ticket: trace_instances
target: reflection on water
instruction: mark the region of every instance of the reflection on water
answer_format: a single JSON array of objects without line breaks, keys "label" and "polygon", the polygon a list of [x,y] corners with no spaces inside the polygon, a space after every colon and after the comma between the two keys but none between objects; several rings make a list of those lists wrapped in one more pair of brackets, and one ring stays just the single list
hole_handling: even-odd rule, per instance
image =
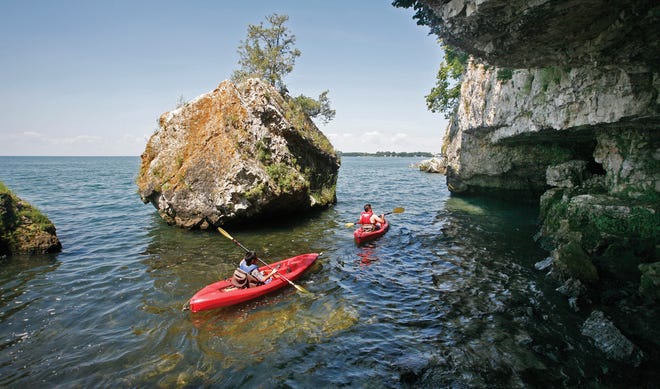
[{"label": "reflection on water", "polygon": [[[574,312],[533,264],[548,256],[531,239],[536,230],[537,208],[487,199],[450,197],[443,176],[427,174],[409,168],[414,158],[343,158],[337,189],[338,204],[326,211],[296,219],[283,218],[279,223],[229,231],[233,237],[271,263],[306,251],[324,253],[297,282],[312,293],[306,296],[289,287],[244,304],[198,313],[180,310],[187,300],[201,287],[232,274],[244,251],[215,231],[188,231],[166,225],[149,205],[142,205],[133,185],[139,158],[0,158],[7,186],[46,212],[56,225],[65,250],[55,257],[29,261],[4,261],[0,270],[0,386],[47,385],[67,387],[521,387],[641,386],[659,379],[646,364],[636,370],[606,360],[579,332],[584,312]],[[356,246],[346,221],[354,221],[367,201],[380,213],[404,206],[406,212],[390,215],[389,233],[366,245]],[[360,189],[375,186],[383,196]]]}]

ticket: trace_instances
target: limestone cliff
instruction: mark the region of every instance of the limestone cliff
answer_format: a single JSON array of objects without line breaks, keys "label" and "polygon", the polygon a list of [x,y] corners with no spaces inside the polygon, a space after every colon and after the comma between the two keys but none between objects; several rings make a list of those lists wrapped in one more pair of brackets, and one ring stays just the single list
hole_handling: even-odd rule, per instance
[{"label": "limestone cliff", "polygon": [[62,246],[56,235],[56,230],[52,222],[44,215],[31,205],[14,194],[0,182],[0,256],[22,254],[38,254],[53,253],[61,251]]},{"label": "limestone cliff", "polygon": [[151,202],[166,221],[186,228],[207,228],[228,224],[242,224],[276,215],[296,213],[333,204],[336,200],[335,188],[339,165],[339,160],[331,144],[306,115],[269,85],[257,79],[250,79],[238,85],[225,80],[214,91],[200,96],[176,110],[164,113],[159,120],[159,128],[150,139],[142,156],[142,164],[137,181],[140,196],[145,203]]},{"label": "limestone cliff", "polygon": [[592,284],[602,276],[640,280],[637,265],[658,260],[660,232],[660,84],[659,63],[660,7],[655,2],[631,0],[617,2],[564,0],[554,1],[455,0],[449,1],[427,0],[416,3],[427,12],[428,22],[445,42],[460,48],[473,56],[462,82],[460,100],[447,132],[445,146],[447,184],[453,193],[523,193],[540,200],[544,242],[553,250],[555,273],[560,279],[576,278]]},{"label": "limestone cliff", "polygon": [[659,296],[660,234],[660,4],[646,0],[627,0],[615,2],[600,0],[450,0],[422,0],[414,2],[399,0],[409,7],[413,2],[421,19],[448,44],[461,49],[472,56],[461,84],[461,96],[447,131],[444,150],[448,188],[455,194],[524,194],[540,203],[541,230],[538,238],[552,252],[547,261],[550,275],[556,277],[574,310],[600,304],[609,314],[622,318],[616,325],[646,329],[635,334],[651,350],[656,350],[658,333],[650,323],[657,322],[658,312],[650,307]]},{"label": "limestone cliff", "polygon": [[[509,78],[500,78],[500,69],[471,63],[464,78],[457,112],[449,127],[446,148],[448,171],[448,182],[454,192],[486,192],[494,188],[510,190],[523,190],[539,194],[549,187],[546,178],[546,167],[574,159],[589,161],[587,169],[598,174],[606,174],[614,192],[621,193],[631,186],[642,192],[660,190],[656,166],[650,162],[657,147],[658,101],[658,76],[646,68],[626,69],[614,66],[569,68],[558,67],[519,69],[510,72]],[[630,149],[625,152],[642,158],[628,157],[625,171],[612,153],[620,154],[610,144],[617,137],[627,138]]]}]

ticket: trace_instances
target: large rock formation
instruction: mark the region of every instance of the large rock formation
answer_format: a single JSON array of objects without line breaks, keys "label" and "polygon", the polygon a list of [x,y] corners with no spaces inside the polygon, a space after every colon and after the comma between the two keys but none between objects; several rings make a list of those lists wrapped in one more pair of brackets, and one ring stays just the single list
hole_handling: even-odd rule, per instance
[{"label": "large rock formation", "polygon": [[15,195],[0,182],[0,257],[19,254],[38,254],[53,253],[61,251],[62,246],[56,235],[56,230],[52,222],[44,215],[28,203]]},{"label": "large rock formation", "polygon": [[495,188],[524,190],[539,194],[549,187],[546,181],[546,169],[550,166],[572,160],[586,160],[588,170],[605,176],[613,191],[620,193],[632,186],[643,192],[660,190],[657,161],[653,156],[658,147],[657,127],[660,117],[657,92],[660,84],[656,73],[644,68],[627,69],[612,66],[602,67],[562,68],[556,67],[511,70],[508,78],[500,77],[501,69],[470,63],[465,76],[457,112],[450,125],[446,150],[448,169],[448,183],[455,192],[482,192]]},{"label": "large rock formation", "polygon": [[137,181],[140,196],[145,203],[151,202],[166,222],[184,227],[205,229],[226,224],[242,224],[261,218],[304,211],[336,203],[335,189],[339,165],[339,160],[331,144],[306,115],[269,85],[257,79],[250,79],[238,85],[225,80],[212,92],[202,95],[173,111],[164,113],[159,120],[159,128],[150,139],[142,156],[142,164]]},{"label": "large rock formation", "polygon": [[428,13],[429,22],[446,43],[460,48],[474,56],[464,77],[457,111],[449,126],[445,144],[447,184],[453,193],[508,193],[516,191],[540,200],[544,242],[553,250],[555,273],[562,280],[576,278],[588,284],[596,282],[602,274],[627,280],[640,278],[638,264],[657,261],[660,256],[660,140],[660,84],[659,63],[660,7],[656,2],[632,0],[613,3],[602,0],[518,1],[492,0],[418,1]]},{"label": "large rock formation", "polygon": [[[605,304],[604,310],[633,322],[637,319],[657,323],[658,311],[644,308],[660,296],[657,272],[660,256],[660,53],[660,4],[649,0],[626,0],[615,2],[600,0],[450,0],[419,0],[413,3],[422,16],[421,22],[429,24],[445,43],[459,48],[473,56],[463,80],[457,110],[448,128],[445,146],[447,183],[452,193],[523,194],[540,201],[542,243],[552,251],[549,261],[550,271],[564,285],[582,285],[570,293],[573,308],[579,309],[580,301]],[[657,347],[655,331],[639,331],[636,336]],[[620,296],[616,305],[608,303],[606,296]],[[636,309],[645,312],[635,315],[621,312]],[[637,328],[653,328],[645,324]]]}]

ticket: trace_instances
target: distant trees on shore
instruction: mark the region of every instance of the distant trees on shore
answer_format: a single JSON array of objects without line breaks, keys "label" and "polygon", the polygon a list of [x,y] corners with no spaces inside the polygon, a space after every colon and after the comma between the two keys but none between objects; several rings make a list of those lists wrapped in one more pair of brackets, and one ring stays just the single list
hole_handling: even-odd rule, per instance
[{"label": "distant trees on shore", "polygon": [[383,151],[379,151],[375,153],[361,152],[344,152],[338,151],[337,153],[341,156],[364,156],[387,157],[432,157],[435,155],[430,152],[399,152]]}]

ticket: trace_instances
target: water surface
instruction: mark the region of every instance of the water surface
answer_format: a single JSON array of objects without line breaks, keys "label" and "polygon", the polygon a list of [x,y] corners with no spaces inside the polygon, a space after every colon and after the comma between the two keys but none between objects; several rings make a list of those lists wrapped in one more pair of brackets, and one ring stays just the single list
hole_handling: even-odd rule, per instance
[{"label": "water surface", "polygon": [[[305,252],[323,252],[316,265],[297,282],[313,293],[306,297],[290,287],[250,303],[196,314],[180,309],[196,290],[232,273],[243,252],[217,232],[187,231],[164,224],[151,205],[143,205],[136,192],[137,157],[109,158],[0,157],[0,177],[14,192],[46,213],[55,224],[64,250],[57,255],[7,258],[0,265],[0,386],[13,387],[42,384],[66,387],[133,386],[295,387],[557,387],[643,385],[658,378],[652,373],[628,368],[607,360],[578,332],[587,312],[573,312],[533,264],[548,256],[535,243],[537,207],[477,198],[463,199],[449,196],[443,175],[426,174],[410,167],[417,158],[343,157],[337,188],[338,203],[331,209],[302,218],[280,220],[280,224],[230,231],[235,238],[271,262]],[[355,221],[367,201],[380,213],[404,206],[405,213],[390,215],[391,229],[385,236],[366,246],[357,247],[344,223]]]}]

